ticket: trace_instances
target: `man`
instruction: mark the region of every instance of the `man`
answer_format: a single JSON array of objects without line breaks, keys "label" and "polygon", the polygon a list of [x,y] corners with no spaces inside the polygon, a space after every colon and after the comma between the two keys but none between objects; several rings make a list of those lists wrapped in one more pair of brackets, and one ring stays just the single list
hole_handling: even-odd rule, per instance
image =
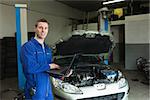
[{"label": "man", "polygon": [[59,67],[57,64],[51,63],[52,58],[52,54],[51,50],[44,42],[45,39],[48,33],[48,29],[49,23],[44,19],[40,19],[36,21],[34,32],[35,30],[35,37],[33,38],[29,41],[24,44],[21,49],[21,60],[23,67],[24,74],[26,78],[25,91],[25,99],[28,100],[53,100],[53,96],[51,87],[49,74],[44,71],[46,71],[52,69],[59,69]]}]

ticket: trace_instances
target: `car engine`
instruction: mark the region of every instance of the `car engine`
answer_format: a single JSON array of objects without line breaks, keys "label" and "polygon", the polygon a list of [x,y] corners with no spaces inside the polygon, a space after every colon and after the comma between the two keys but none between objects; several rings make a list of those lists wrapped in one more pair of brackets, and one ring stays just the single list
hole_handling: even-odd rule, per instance
[{"label": "car engine", "polygon": [[78,87],[88,86],[92,86],[94,84],[103,83],[107,84],[112,83],[118,80],[118,71],[113,70],[107,67],[104,67],[103,65],[103,67],[99,65],[94,65],[90,64],[88,65],[84,65],[76,66],[76,67],[73,71],[72,75],[68,76],[70,77],[66,77],[65,76],[64,81],[69,83]]}]

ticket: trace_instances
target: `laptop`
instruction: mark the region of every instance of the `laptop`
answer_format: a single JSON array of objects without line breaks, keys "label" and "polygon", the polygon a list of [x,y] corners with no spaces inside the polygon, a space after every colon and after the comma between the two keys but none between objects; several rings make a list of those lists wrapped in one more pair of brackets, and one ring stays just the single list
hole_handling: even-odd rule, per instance
[{"label": "laptop", "polygon": [[74,62],[77,55],[78,54],[74,54],[74,55],[69,66],[67,67],[61,67],[60,65],[60,69],[51,69],[45,72],[49,73],[50,76],[57,78],[59,78],[63,76],[67,76],[67,74],[69,74],[72,66]]},{"label": "laptop", "polygon": [[51,69],[45,72],[49,73],[50,76],[54,77],[58,78],[56,77],[60,77],[65,76],[65,74],[68,69],[68,67],[60,67],[60,69]]}]

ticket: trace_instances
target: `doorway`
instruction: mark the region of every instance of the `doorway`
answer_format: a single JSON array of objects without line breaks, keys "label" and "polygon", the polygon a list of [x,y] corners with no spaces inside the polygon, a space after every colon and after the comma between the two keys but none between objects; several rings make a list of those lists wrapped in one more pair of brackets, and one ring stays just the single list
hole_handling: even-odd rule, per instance
[{"label": "doorway", "polygon": [[123,24],[119,25],[115,25],[111,26],[111,31],[113,35],[115,44],[115,47],[113,51],[113,63],[124,65],[125,63],[125,25]]}]

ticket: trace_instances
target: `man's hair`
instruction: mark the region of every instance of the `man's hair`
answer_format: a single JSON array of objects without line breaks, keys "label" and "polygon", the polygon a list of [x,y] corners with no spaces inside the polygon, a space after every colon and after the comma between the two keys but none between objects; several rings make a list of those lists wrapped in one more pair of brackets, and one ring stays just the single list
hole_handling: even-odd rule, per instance
[{"label": "man's hair", "polygon": [[46,19],[42,18],[38,20],[37,19],[35,26],[36,28],[38,24],[40,22],[46,22],[49,26],[49,23]]}]

